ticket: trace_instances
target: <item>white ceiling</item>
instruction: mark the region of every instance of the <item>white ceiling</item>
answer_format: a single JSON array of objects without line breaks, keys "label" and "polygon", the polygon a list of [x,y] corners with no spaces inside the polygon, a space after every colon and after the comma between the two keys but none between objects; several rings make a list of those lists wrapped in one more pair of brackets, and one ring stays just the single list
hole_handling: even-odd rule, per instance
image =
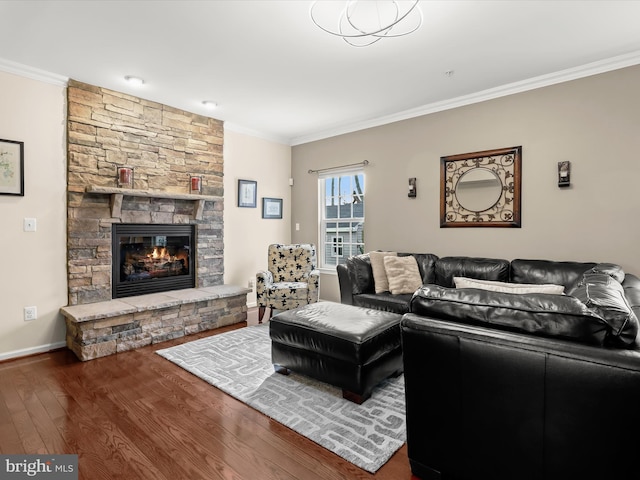
[{"label": "white ceiling", "polygon": [[[525,0],[420,1],[425,21],[420,30],[406,37],[385,39],[365,48],[355,48],[315,27],[309,17],[310,0],[272,1],[160,1],[144,0],[26,1],[0,1],[0,70],[78,80],[224,120],[228,128],[292,145],[578,77],[640,63],[640,1]],[[147,80],[144,86],[136,90],[124,82],[124,75],[137,75]],[[202,100],[215,100],[220,106],[212,112],[202,106]]]}]

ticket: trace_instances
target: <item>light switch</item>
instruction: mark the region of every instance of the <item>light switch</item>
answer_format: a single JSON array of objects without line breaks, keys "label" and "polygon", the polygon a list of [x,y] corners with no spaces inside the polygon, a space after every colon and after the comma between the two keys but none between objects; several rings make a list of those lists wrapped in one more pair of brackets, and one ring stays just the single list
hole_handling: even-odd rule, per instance
[{"label": "light switch", "polygon": [[300,230],[300,225],[301,224],[297,223],[295,225],[295,230],[298,231]]}]

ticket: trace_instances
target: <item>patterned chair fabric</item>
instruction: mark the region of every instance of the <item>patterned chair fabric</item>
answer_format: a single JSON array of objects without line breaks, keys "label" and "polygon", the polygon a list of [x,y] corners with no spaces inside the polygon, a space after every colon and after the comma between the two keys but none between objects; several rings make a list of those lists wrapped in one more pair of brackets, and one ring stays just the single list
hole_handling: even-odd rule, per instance
[{"label": "patterned chair fabric", "polygon": [[317,267],[317,257],[315,245],[311,244],[293,244],[289,245],[273,244],[268,247],[268,270],[258,272],[256,276],[256,286],[257,302],[259,309],[259,322],[261,322],[266,308],[281,310],[289,310],[310,303],[317,302],[319,297],[319,271]]}]

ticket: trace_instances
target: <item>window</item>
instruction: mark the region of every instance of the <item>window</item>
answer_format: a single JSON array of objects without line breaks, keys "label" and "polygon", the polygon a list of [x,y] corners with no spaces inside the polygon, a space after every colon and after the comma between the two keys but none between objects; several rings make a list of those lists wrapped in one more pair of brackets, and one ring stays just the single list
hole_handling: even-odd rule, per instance
[{"label": "window", "polygon": [[330,268],[345,262],[348,257],[359,254],[364,253],[364,208],[365,202],[364,175],[362,171],[339,172],[328,172],[321,176],[319,181],[320,199],[320,219],[321,223],[320,234],[319,264],[324,268]]},{"label": "window", "polygon": [[343,237],[336,237],[334,236],[332,240],[334,256],[338,257],[342,257],[343,255],[343,241],[344,243]]}]

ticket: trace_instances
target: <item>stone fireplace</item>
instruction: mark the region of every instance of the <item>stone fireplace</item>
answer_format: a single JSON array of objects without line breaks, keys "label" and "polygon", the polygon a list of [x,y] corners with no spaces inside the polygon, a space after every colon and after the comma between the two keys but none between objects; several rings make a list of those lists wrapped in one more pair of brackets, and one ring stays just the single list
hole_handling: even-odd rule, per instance
[{"label": "stone fireplace", "polygon": [[[67,345],[84,360],[206,329],[246,320],[246,289],[223,286],[223,122],[117,92],[71,80],[68,89],[68,304],[61,310],[67,321]],[[133,170],[133,187],[118,188],[116,170],[123,165]],[[191,176],[201,177],[201,193],[191,194],[189,188]],[[179,231],[174,239],[167,230]],[[154,259],[154,247],[159,247],[155,254],[163,258]],[[145,231],[134,232],[130,228],[140,228]]]}]

